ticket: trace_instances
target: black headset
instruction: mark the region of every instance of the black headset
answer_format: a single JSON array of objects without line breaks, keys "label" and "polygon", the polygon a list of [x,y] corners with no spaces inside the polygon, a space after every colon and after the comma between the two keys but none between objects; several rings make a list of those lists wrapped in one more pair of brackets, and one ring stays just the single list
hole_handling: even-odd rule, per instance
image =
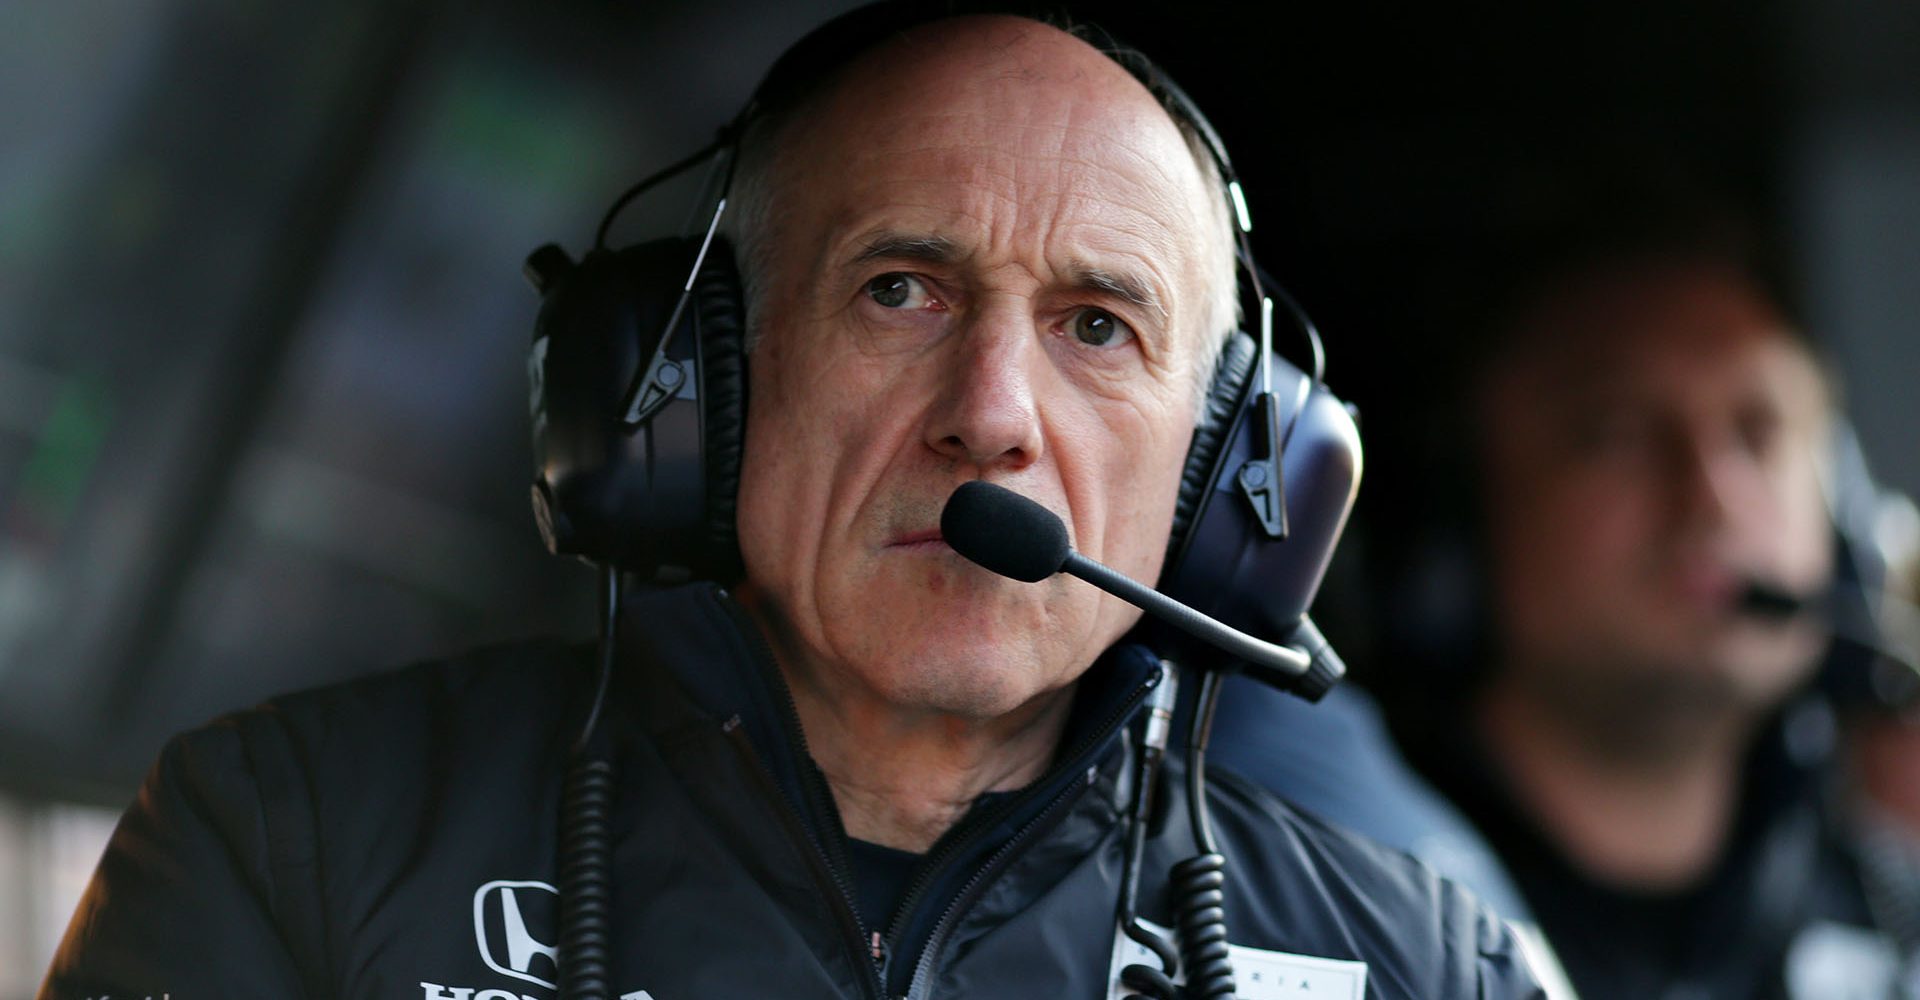
[{"label": "black headset", "polygon": [[[590,251],[577,263],[552,243],[531,253],[524,271],[543,298],[529,357],[537,522],[549,550],[598,564],[603,573],[600,663],[593,701],[574,750],[562,806],[560,988],[566,998],[607,995],[613,762],[596,727],[612,671],[614,622],[623,573],[660,585],[699,578],[730,584],[742,573],[735,524],[750,362],[741,282],[731,249],[717,235],[741,138],[753,122],[803,101],[853,58],[908,28],[960,14],[1029,12],[999,4],[886,0],[844,14],[804,37],[777,60],[742,111],[709,146],[631,187],[607,211]],[[1088,27],[1070,29],[1135,75],[1174,117],[1200,136],[1229,191],[1241,269],[1259,321],[1257,336],[1234,330],[1223,347],[1182,471],[1160,590],[1227,624],[1332,655],[1305,616],[1351,508],[1362,467],[1353,411],[1324,387],[1324,357],[1318,332],[1295,302],[1264,277],[1251,255],[1245,199],[1219,136],[1185,93],[1141,55]],[[1147,755],[1128,837],[1122,928],[1157,954],[1163,968],[1129,965],[1122,980],[1146,997],[1232,997],[1221,897],[1224,867],[1205,818],[1203,750],[1221,674],[1203,669],[1189,744],[1188,809],[1201,853],[1175,866],[1170,881],[1188,987],[1175,986],[1173,947],[1136,921],[1134,899],[1157,750]],[[720,194],[704,233],[612,249],[606,235],[624,205],[656,184],[704,164],[716,165]],[[1180,634],[1142,627],[1143,638],[1163,655],[1202,669],[1221,654]],[[1311,351],[1310,373],[1287,362],[1272,349],[1275,299]]]}]

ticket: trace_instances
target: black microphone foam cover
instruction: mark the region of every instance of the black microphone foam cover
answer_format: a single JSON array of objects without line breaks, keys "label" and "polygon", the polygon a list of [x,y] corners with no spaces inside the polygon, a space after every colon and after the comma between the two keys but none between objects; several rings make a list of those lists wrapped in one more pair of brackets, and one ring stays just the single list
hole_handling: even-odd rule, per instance
[{"label": "black microphone foam cover", "polygon": [[1756,580],[1748,582],[1739,596],[1737,607],[1740,612],[1765,619],[1782,620],[1791,618],[1809,609],[1812,601],[1771,583]]},{"label": "black microphone foam cover", "polygon": [[992,483],[977,480],[961,484],[951,496],[942,513],[941,528],[944,541],[964,557],[993,572],[1024,582],[1039,582],[1059,572],[1071,552],[1067,528],[1057,515],[1034,501]]}]

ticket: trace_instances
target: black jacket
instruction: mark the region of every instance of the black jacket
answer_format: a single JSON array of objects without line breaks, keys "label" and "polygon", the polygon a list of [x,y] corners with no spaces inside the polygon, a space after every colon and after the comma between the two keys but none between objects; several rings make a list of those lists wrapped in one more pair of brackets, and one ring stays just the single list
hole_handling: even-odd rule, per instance
[{"label": "black jacket", "polygon": [[[586,650],[530,643],[282,699],[173,740],[116,832],[39,995],[45,1000],[97,997],[359,997],[488,1000],[552,997],[558,807],[570,740],[584,711],[592,675]],[[888,929],[862,927],[850,900],[845,836],[763,641],[725,592],[703,585],[639,598],[623,614],[624,656],[607,725],[616,764],[613,988],[627,1000],[758,997],[1104,998],[1111,988],[1125,812],[1136,758],[1128,732],[1157,672],[1145,650],[1119,646],[1087,673],[1056,766],[1032,786],[979,807],[929,852]],[[1502,924],[1469,895],[1410,860],[1313,821],[1230,774],[1210,782],[1213,825],[1228,863],[1228,922],[1235,945],[1366,964],[1364,996],[1432,1000],[1539,995]],[[1352,968],[1237,954],[1242,998],[1325,996]],[[1158,817],[1143,873],[1143,910],[1166,925],[1165,872],[1194,849],[1179,813]],[[1304,995],[1280,974],[1323,987]]]}]

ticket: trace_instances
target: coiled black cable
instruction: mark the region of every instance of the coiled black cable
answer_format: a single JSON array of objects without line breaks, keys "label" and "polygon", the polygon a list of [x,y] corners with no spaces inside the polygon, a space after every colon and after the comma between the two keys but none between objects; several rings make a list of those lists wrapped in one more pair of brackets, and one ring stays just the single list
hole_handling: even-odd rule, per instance
[{"label": "coiled black cable", "polygon": [[581,732],[572,746],[560,817],[560,938],[557,949],[559,997],[565,1000],[606,1000],[611,996],[609,951],[612,912],[611,867],[613,845],[611,822],[615,785],[614,765],[598,726],[610,685],[614,661],[614,640],[620,592],[619,570],[603,566],[599,651],[593,695]]},{"label": "coiled black cable", "polygon": [[[1164,971],[1145,964],[1134,963],[1123,967],[1120,978],[1121,985],[1132,992],[1123,995],[1129,1000],[1180,1000],[1180,986]],[[1136,923],[1125,926],[1129,937],[1147,946],[1171,950],[1162,938]],[[1176,954],[1173,959],[1162,957],[1163,968],[1172,968],[1177,960]]]},{"label": "coiled black cable", "polygon": [[1171,891],[1176,901],[1176,919],[1182,966],[1186,971],[1186,1000],[1231,1000],[1235,991],[1235,978],[1229,955],[1224,915],[1224,856],[1209,852],[1178,862],[1171,871]]},{"label": "coiled black cable", "polygon": [[1205,751],[1221,689],[1222,675],[1215,671],[1203,672],[1190,730],[1187,780],[1189,813],[1194,839],[1202,853],[1173,866],[1170,886],[1185,983],[1185,1000],[1233,1000],[1236,987],[1228,946],[1224,904],[1225,859],[1216,848],[1205,799]]},{"label": "coiled black cable", "polygon": [[611,910],[611,852],[610,817],[614,784],[612,763],[597,754],[576,755],[568,774],[562,818],[561,869],[561,932],[557,954],[560,971],[560,996],[572,1000],[605,1000],[610,996],[608,959]]}]

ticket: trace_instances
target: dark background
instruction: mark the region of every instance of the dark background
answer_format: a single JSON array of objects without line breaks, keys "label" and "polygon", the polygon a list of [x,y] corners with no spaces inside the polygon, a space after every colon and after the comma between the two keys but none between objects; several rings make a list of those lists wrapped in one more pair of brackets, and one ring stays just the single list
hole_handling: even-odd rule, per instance
[{"label": "dark background", "polygon": [[[517,273],[526,251],[553,238],[579,252],[602,208],[625,183],[703,144],[781,48],[842,3],[343,0],[328,4],[85,0],[7,5],[0,19],[0,790],[22,799],[123,803],[165,734],[262,697],[524,632],[589,630],[590,573],[544,554],[528,513],[524,354],[537,301]],[[1435,285],[1544,175],[1637,152],[1690,162],[1787,239],[1809,328],[1840,366],[1869,455],[1890,484],[1920,493],[1920,424],[1911,411],[1920,342],[1920,5],[1892,0],[1672,0],[1656,3],[1088,5],[1080,9],[1156,55],[1219,125],[1249,188],[1262,261],[1290,285],[1328,334],[1330,381],[1371,415],[1392,416],[1440,335],[1429,308]],[[1370,433],[1367,504],[1420,502],[1418,483],[1394,482],[1397,442]],[[669,189],[628,215],[621,230],[634,240],[681,225],[692,194]]]}]

